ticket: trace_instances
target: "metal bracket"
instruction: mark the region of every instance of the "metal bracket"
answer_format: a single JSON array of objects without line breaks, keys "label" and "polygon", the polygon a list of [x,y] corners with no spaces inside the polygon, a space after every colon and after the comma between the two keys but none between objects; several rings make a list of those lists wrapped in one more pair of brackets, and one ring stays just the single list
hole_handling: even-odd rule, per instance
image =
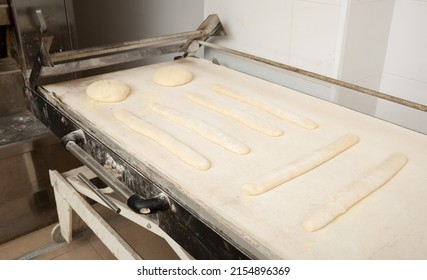
[{"label": "metal bracket", "polygon": [[30,89],[35,90],[37,85],[38,80],[41,74],[43,66],[44,67],[53,67],[53,63],[49,53],[53,40],[53,36],[49,36],[45,37],[42,37],[38,53],[37,54],[36,59],[33,64],[29,79],[27,82]]},{"label": "metal bracket", "polygon": [[[65,241],[69,244],[73,238],[73,217],[76,213],[98,237],[111,252],[119,259],[142,259],[139,255],[110,225],[106,220],[95,211],[91,205],[89,205],[83,197],[88,197],[102,205],[107,206],[106,202],[92,192],[89,187],[80,180],[75,180],[80,176],[77,174],[87,174],[88,178],[94,178],[95,174],[91,174],[87,167],[80,167],[61,174],[54,170],[49,171],[52,185],[54,189],[55,198],[57,205],[59,224],[52,229],[52,237],[56,243]],[[191,255],[184,249],[149,217],[144,215],[139,215],[128,209],[124,203],[113,197],[108,198],[121,209],[120,215],[131,221],[141,227],[164,239],[181,259],[193,259]]]},{"label": "metal bracket", "polygon": [[185,44],[182,46],[181,50],[185,52],[183,56],[184,57],[190,56],[194,56],[195,52],[200,48],[201,44],[198,43],[198,41],[205,41],[209,38],[213,36],[226,36],[225,30],[217,14],[211,14],[204,20],[197,30],[201,31],[203,32],[203,36],[197,39],[191,39],[187,40]]},{"label": "metal bracket", "polygon": [[35,11],[36,18],[38,22],[40,34],[43,34],[47,32],[47,25],[43,15],[42,10],[38,9]]}]

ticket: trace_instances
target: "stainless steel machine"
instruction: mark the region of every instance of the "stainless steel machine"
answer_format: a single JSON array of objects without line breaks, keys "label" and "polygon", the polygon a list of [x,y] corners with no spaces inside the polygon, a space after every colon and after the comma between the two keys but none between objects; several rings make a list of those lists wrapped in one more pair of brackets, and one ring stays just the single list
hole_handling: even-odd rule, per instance
[{"label": "stainless steel machine", "polygon": [[[2,179],[0,185],[0,243],[3,243],[40,228],[51,224],[58,220],[52,191],[49,182],[48,169],[57,167],[64,171],[77,166],[78,162],[74,157],[65,152],[58,143],[58,138],[32,114],[27,109],[24,94],[24,72],[32,64],[28,64],[34,56],[33,50],[37,49],[36,44],[32,43],[35,38],[32,23],[32,15],[23,4],[30,1],[1,1],[0,5],[1,45],[0,71],[0,175]],[[26,24],[17,25],[17,15],[19,15],[19,21]],[[19,35],[15,36],[15,30]],[[20,49],[23,45],[26,49]]]},{"label": "stainless steel machine", "polygon": [[[81,47],[89,47],[99,44],[109,44],[138,39],[144,36],[146,30],[137,30],[133,29],[123,32],[123,26],[139,24],[141,20],[138,15],[130,16],[125,19],[113,19],[109,17],[119,13],[128,14],[135,10],[135,6],[145,8],[143,1],[128,0],[125,4],[112,1],[64,1],[38,0],[34,1],[20,0],[1,0],[0,5],[0,94],[1,98],[0,105],[0,142],[1,176],[5,178],[0,185],[1,198],[0,203],[1,214],[0,223],[0,244],[57,221],[53,195],[49,182],[48,170],[55,167],[61,170],[67,170],[78,165],[78,161],[61,147],[57,138],[27,110],[24,94],[24,77],[26,72],[30,70],[37,53],[42,34],[56,37],[51,46],[51,52],[67,51]],[[72,79],[96,73],[96,70],[49,78],[44,82],[50,82]],[[105,14],[94,22],[91,18],[93,13]],[[124,65],[112,66],[110,70],[133,66],[126,63]],[[39,193],[36,199],[32,199],[33,193]],[[146,62],[140,61],[133,64],[135,66]],[[92,31],[97,28],[96,37]],[[80,21],[75,20],[76,15]]]},{"label": "stainless steel machine", "polygon": [[[199,48],[212,48],[246,59],[278,68],[285,75],[301,76],[307,83],[313,81],[332,84],[388,100],[426,112],[426,106],[247,54],[209,43],[210,37],[227,35],[218,15],[210,15],[194,30],[157,37],[75,50],[53,51],[55,37],[48,34],[43,35],[43,17],[39,17],[40,29],[37,51],[32,67],[25,72],[26,96],[31,112],[59,137],[65,149],[75,156],[85,166],[63,173],[54,170],[50,172],[59,218],[59,225],[54,232],[56,238],[72,242],[72,210],[85,221],[118,258],[140,258],[91,207],[83,198],[89,197],[165,238],[181,258],[212,259],[385,259],[422,259],[426,257],[427,245],[424,238],[427,228],[424,224],[427,176],[423,170],[427,163],[423,152],[427,146],[427,136],[306,95],[287,86],[280,86],[231,69],[196,55]],[[87,97],[86,90],[93,82],[110,79],[119,80],[130,87],[131,92],[124,101],[113,103],[100,102]],[[165,67],[177,67],[192,72],[192,78],[181,86],[164,87],[152,80],[154,72]],[[166,54],[172,55],[173,60],[85,77],[74,76],[75,73],[154,57]],[[94,184],[91,180],[98,177],[107,187]]]}]

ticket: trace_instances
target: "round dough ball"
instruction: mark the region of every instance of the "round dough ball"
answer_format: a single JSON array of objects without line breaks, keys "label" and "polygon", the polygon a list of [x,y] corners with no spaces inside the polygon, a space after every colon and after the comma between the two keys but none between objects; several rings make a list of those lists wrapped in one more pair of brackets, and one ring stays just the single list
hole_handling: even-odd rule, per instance
[{"label": "round dough ball", "polygon": [[97,101],[108,103],[114,103],[122,101],[126,99],[130,92],[129,86],[117,80],[100,80],[93,83],[88,86],[86,90],[87,95],[91,98]]},{"label": "round dough ball", "polygon": [[178,66],[168,66],[158,69],[153,75],[152,79],[156,84],[167,87],[174,87],[186,84],[192,80],[193,76],[191,72],[182,67]]}]

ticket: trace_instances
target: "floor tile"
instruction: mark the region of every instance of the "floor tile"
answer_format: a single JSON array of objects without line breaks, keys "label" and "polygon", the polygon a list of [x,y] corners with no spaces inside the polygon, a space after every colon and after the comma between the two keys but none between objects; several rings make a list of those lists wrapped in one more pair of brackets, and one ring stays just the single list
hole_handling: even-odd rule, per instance
[{"label": "floor tile", "polygon": [[[54,224],[4,244],[0,245],[0,259],[26,259],[49,260],[53,259],[70,260],[98,260],[102,259],[109,260],[117,259],[103,243],[89,228],[85,228],[81,231],[73,236],[73,240],[70,244],[62,243],[55,243],[51,237],[52,228],[57,224]],[[168,259],[179,259],[176,254],[165,240],[146,229],[135,224],[122,216],[112,215],[111,211],[95,206],[98,212],[109,221],[109,223],[143,259],[159,260]],[[76,221],[83,226],[82,221]]]},{"label": "floor tile", "polygon": [[93,235],[87,238],[90,244],[96,251],[101,257],[102,259],[107,260],[113,260],[117,259],[111,252],[104,244],[96,235]]},{"label": "floor tile", "polygon": [[0,245],[0,259],[5,260],[9,260],[18,258],[25,254],[29,252],[52,242],[51,236],[51,232],[54,225],[46,227],[6,243]]},{"label": "floor tile", "polygon": [[56,260],[101,260],[103,259],[90,244],[86,239],[87,242],[84,245],[59,255],[51,259]]}]

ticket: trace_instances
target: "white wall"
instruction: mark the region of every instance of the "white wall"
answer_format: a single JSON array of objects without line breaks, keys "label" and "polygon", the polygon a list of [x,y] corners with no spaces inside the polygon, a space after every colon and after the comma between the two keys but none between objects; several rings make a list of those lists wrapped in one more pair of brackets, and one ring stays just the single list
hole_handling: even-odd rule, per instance
[{"label": "white wall", "polygon": [[322,74],[332,75],[335,61],[335,48],[337,44],[337,34],[340,18],[340,0],[270,0],[258,1],[236,0],[205,0],[205,15],[217,13],[220,17],[228,34],[223,40],[219,41],[222,45],[288,64]]},{"label": "white wall", "polygon": [[[245,52],[287,64],[324,75],[333,76],[335,72],[336,62],[336,52],[340,15],[341,0],[270,0],[258,1],[236,0],[205,0],[205,15],[217,13],[220,17],[227,32],[227,37],[216,41],[216,43]],[[255,65],[226,56],[216,52],[207,52],[207,58],[215,57],[220,59],[222,63],[228,66],[278,83],[287,85],[291,84],[297,89],[327,100],[333,99],[331,88],[323,83],[317,84],[308,84],[297,77],[285,77],[269,69],[260,69],[260,65]]]},{"label": "white wall", "polygon": [[[195,29],[208,14],[217,13],[220,17],[228,34],[227,37],[217,40],[219,44],[321,74],[347,81],[427,105],[427,38],[425,30],[427,26],[427,0],[266,0],[262,1],[248,0],[183,0],[176,1],[164,0],[127,0],[129,18],[121,16],[121,22],[113,22],[114,10],[100,21],[97,27],[97,36],[91,35],[89,39],[121,38],[116,33],[112,37],[110,32],[118,29],[128,33],[137,31],[138,34],[119,33],[127,37],[150,37]],[[210,51],[205,54],[207,58],[218,57],[223,64],[268,80],[291,87],[320,98],[338,103],[347,107],[427,133],[427,120],[426,113],[407,109],[372,97],[341,89],[297,75],[284,75],[278,71],[219,53]],[[120,4],[121,13],[126,5]],[[81,0],[75,3],[86,3]],[[83,25],[84,30],[89,25]],[[125,28],[132,25],[132,29]]]},{"label": "white wall", "polygon": [[292,34],[288,39],[291,44],[289,60],[289,64],[301,68],[314,72],[328,76],[334,76],[337,53],[337,45],[339,38],[339,30],[341,17],[341,1],[327,0],[310,1],[296,0],[294,3],[292,14],[291,30]]},{"label": "white wall", "polygon": [[291,27],[292,11],[293,0],[273,0],[257,1],[235,0],[231,1],[223,0],[205,0],[205,15],[212,14],[218,14],[223,25],[227,33],[227,37],[220,41],[221,45],[233,48],[237,48],[242,51],[252,53],[281,62],[289,62]]},{"label": "white wall", "polygon": [[[237,0],[205,0],[205,14],[218,13],[229,35],[215,43],[267,58],[307,70],[422,103],[427,105],[427,38],[425,29],[427,25],[427,0],[271,0],[259,1]],[[362,94],[320,83],[314,83],[310,80],[301,79],[298,75],[284,75],[269,68],[265,68],[213,51],[207,51],[206,58],[217,57],[225,65],[254,75],[342,105],[427,134],[427,114],[400,106]]]},{"label": "white wall", "polygon": [[[337,75],[339,79],[365,87],[379,91],[385,58],[394,5],[394,0],[374,0],[356,1],[348,1],[345,23],[345,33],[342,40],[343,50],[340,68]],[[371,115],[375,114],[376,109],[377,99],[363,94],[358,94],[353,91],[345,89],[341,89],[337,98],[338,103],[345,106]]]},{"label": "white wall", "polygon": [[[395,0],[395,4],[390,31],[389,39],[381,81],[380,90],[387,93],[406,99],[423,104],[427,104],[427,0]],[[379,101],[376,110],[376,116],[387,119],[402,125],[427,133],[427,113],[406,109],[384,101]]]}]

